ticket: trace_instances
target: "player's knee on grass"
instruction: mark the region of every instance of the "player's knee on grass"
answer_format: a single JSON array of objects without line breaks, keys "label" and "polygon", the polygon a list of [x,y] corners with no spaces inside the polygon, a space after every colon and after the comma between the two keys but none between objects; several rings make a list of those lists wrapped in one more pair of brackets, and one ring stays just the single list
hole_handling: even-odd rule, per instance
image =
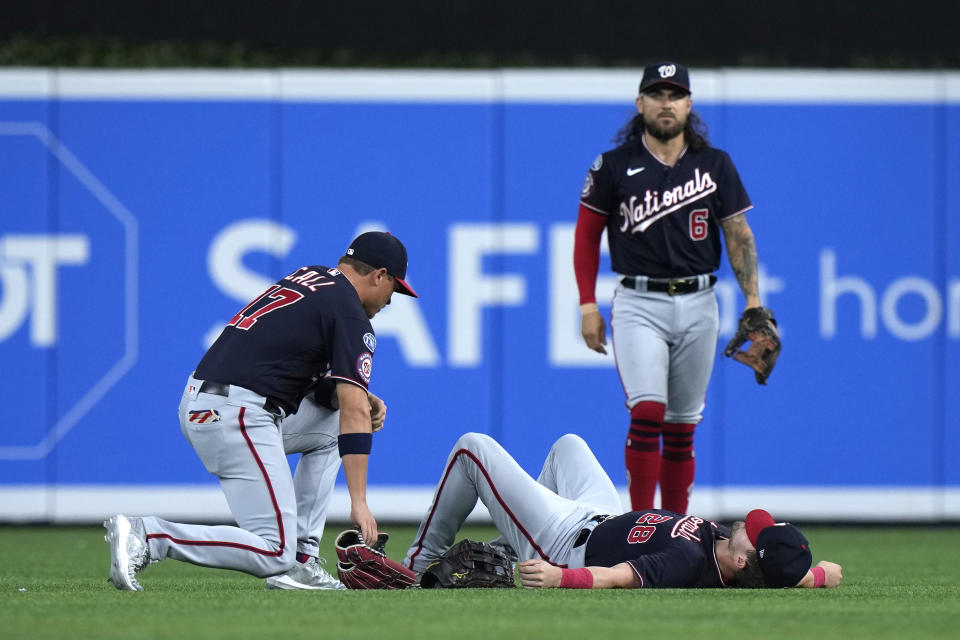
[{"label": "player's knee on grass", "polygon": [[263,556],[261,561],[254,574],[257,578],[264,578],[284,574],[292,569],[296,560],[296,550],[294,545],[287,544],[284,548],[282,555],[274,557],[267,556]]}]

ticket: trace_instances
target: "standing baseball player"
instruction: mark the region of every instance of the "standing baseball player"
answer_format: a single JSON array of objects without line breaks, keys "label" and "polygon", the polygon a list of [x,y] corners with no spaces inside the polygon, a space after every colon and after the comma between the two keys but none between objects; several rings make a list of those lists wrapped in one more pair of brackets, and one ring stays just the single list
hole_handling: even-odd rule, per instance
[{"label": "standing baseball player", "polygon": [[643,509],[620,515],[620,500],[615,488],[583,439],[568,433],[553,444],[536,481],[495,441],[485,434],[469,433],[460,437],[452,450],[430,506],[403,563],[420,575],[453,544],[456,534],[479,500],[485,505],[501,535],[501,546],[522,562],[517,566],[524,587],[612,588],[809,587],[836,587],[842,578],[841,566],[824,560],[813,567],[810,545],[796,526],[775,522],[765,510],[755,510],[729,528],[699,517],[663,510]]},{"label": "standing baseball player", "polygon": [[[148,564],[170,557],[198,565],[239,570],[267,579],[267,587],[283,589],[344,589],[343,585],[328,574],[316,557],[336,476],[342,460],[351,502],[351,518],[366,540],[377,540],[377,523],[366,502],[366,477],[373,432],[384,426],[386,405],[368,390],[376,341],[370,321],[388,303],[395,292],[417,297],[405,280],[408,255],[402,243],[389,233],[369,232],[356,237],[336,267],[306,266],[280,280],[235,315],[189,377],[179,407],[180,427],[209,472],[217,476],[238,526],[206,526],[168,522],[157,517],[114,516],[105,522],[111,553],[110,579],[118,589],[143,590],[134,575]],[[292,477],[286,454],[302,454]]]},{"label": "standing baseball player", "polygon": [[575,236],[574,265],[581,305],[582,334],[588,347],[605,355],[606,327],[595,298],[602,232],[607,231],[613,271],[621,276],[613,299],[611,317],[613,349],[631,420],[624,451],[632,509],[651,509],[659,481],[662,509],[685,514],[695,475],[694,431],[702,416],[720,328],[714,286],[720,262],[722,233],[730,262],[749,309],[760,308],[755,242],[744,212],[753,207],[728,154],[709,145],[701,120],[693,113],[688,70],[675,62],[646,66],[636,100],[637,115],[618,133],[619,146],[598,156],[590,167],[582,191]]}]

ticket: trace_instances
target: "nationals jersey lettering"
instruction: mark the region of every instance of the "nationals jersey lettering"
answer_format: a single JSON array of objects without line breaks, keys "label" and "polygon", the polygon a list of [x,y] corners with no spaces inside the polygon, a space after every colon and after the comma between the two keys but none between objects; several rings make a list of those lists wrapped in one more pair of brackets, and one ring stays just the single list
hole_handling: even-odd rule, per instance
[{"label": "nationals jersey lettering", "polygon": [[[713,181],[709,173],[702,173],[696,168],[694,177],[682,185],[661,194],[657,191],[646,190],[642,199],[635,196],[630,196],[629,204],[621,202],[619,212],[623,219],[619,231],[643,232],[652,224],[662,217],[679,209],[716,191],[717,186]],[[627,169],[627,175],[631,176],[636,174]]]},{"label": "nationals jersey lettering", "polygon": [[372,356],[376,344],[375,335],[354,287],[340,271],[320,266],[307,266],[299,269],[273,285],[234,316],[197,366],[195,378],[244,387],[278,402],[288,414],[295,413],[302,398],[321,379],[346,380],[367,390],[372,372]]},{"label": "nationals jersey lettering", "polygon": [[719,268],[721,255],[720,220],[748,211],[752,206],[734,165],[725,151],[710,147],[694,151],[686,148],[673,167],[665,165],[650,151],[643,137],[638,141],[627,143],[602,154],[589,170],[581,194],[581,205],[607,217],[607,232],[613,272],[625,275],[642,275],[657,278],[676,278],[714,272]]},{"label": "nationals jersey lettering", "polygon": [[729,540],[729,529],[705,519],[662,510],[633,511],[607,520],[597,526],[588,539],[584,565],[611,567],[625,562],[629,564],[644,587],[686,588],[726,586],[716,558],[714,546],[717,540]]},{"label": "nationals jersey lettering", "polygon": [[671,537],[678,538],[682,538],[697,542],[702,542],[698,534],[700,526],[706,521],[704,519],[692,516],[687,516],[678,522],[674,527],[671,533]]}]

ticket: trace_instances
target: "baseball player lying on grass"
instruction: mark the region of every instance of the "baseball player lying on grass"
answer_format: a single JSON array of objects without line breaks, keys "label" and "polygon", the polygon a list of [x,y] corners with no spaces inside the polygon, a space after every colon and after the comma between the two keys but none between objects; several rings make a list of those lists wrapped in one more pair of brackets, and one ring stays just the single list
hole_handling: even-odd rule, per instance
[{"label": "baseball player lying on grass", "polygon": [[729,528],[696,516],[651,509],[621,514],[620,500],[614,486],[583,439],[571,433],[560,438],[552,447],[536,481],[495,441],[484,434],[470,433],[461,436],[452,450],[432,502],[403,563],[420,575],[452,545],[456,534],[479,498],[489,511],[502,537],[492,544],[519,561],[518,568],[522,585],[527,588],[691,588],[736,587],[765,588],[794,587],[837,587],[842,578],[841,566],[824,560],[812,567],[812,554],[807,540],[795,526],[775,522],[768,512],[757,509]]}]

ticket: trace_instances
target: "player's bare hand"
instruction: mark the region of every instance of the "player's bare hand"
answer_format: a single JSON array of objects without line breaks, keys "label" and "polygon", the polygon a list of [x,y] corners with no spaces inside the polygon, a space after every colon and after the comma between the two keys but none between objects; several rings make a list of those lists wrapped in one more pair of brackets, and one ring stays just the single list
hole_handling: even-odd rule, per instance
[{"label": "player's bare hand", "polygon": [[816,566],[823,568],[825,573],[825,580],[824,587],[829,588],[837,587],[843,578],[841,565],[827,561],[819,561]]},{"label": "player's bare hand", "polygon": [[359,527],[362,538],[366,544],[371,545],[376,542],[378,535],[378,531],[377,524],[372,514],[366,504],[352,504],[350,516],[352,522]]},{"label": "player's bare hand", "polygon": [[529,589],[542,588],[553,588],[559,586],[562,573],[561,569],[546,562],[541,560],[529,560],[518,563],[518,570],[522,586]]},{"label": "player's bare hand", "polygon": [[587,346],[591,349],[602,354],[606,354],[606,329],[604,319],[599,311],[590,311],[583,314],[581,320],[581,332]]},{"label": "player's bare hand", "polygon": [[370,408],[372,427],[372,431],[376,432],[383,428],[385,422],[386,410],[386,406],[383,400],[371,393],[368,393],[368,399],[370,404]]}]

